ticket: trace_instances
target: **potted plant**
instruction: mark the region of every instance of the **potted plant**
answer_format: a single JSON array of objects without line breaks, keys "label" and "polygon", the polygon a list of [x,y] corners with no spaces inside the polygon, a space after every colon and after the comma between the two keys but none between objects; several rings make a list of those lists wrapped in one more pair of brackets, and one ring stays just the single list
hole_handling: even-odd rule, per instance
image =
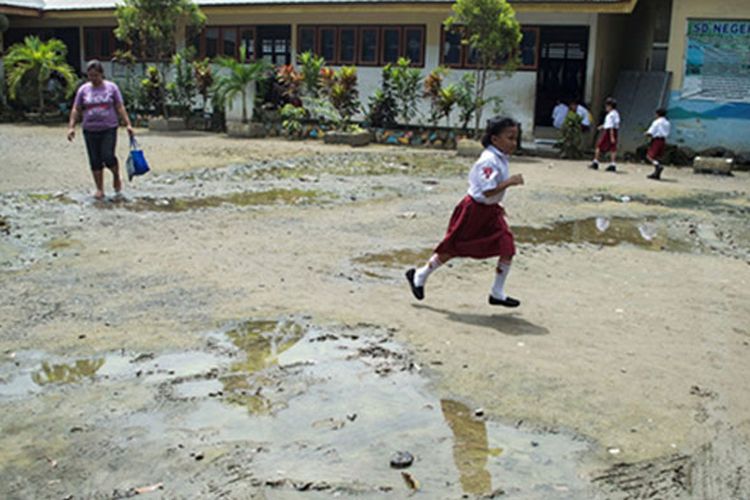
[{"label": "potted plant", "polygon": [[181,50],[172,57],[172,63],[174,70],[174,81],[167,84],[166,88],[169,96],[182,117],[182,129],[186,128],[191,115],[195,97],[197,92],[196,82],[193,75],[193,68],[192,63],[195,53],[195,49],[191,47]]},{"label": "potted plant", "polygon": [[363,146],[369,144],[371,137],[370,132],[352,124],[352,119],[355,113],[359,110],[360,106],[358,99],[357,80],[357,71],[355,66],[344,66],[331,75],[323,79],[324,85],[324,91],[333,107],[341,118],[337,125],[336,130],[327,132],[324,138],[325,143],[348,144],[352,146]]},{"label": "potted plant", "polygon": [[246,54],[245,47],[240,48],[240,62],[233,58],[221,57],[215,61],[223,70],[216,75],[213,87],[214,98],[218,107],[224,107],[229,111],[233,111],[235,102],[239,99],[241,107],[240,121],[236,121],[236,117],[227,112],[227,132],[229,136],[244,137],[257,137],[265,135],[265,129],[260,123],[249,123],[248,101],[252,107],[254,101],[255,91],[254,83],[263,77],[269,65],[266,61],[261,60],[249,63],[241,61],[246,61]]},{"label": "potted plant", "polygon": [[18,90],[24,83],[33,83],[36,92],[38,112],[42,121],[44,121],[47,104],[45,100],[45,93],[48,85],[53,79],[64,85],[64,95],[69,98],[73,94],[77,80],[72,67],[67,64],[66,59],[67,48],[62,41],[54,39],[44,42],[35,36],[27,36],[22,44],[16,44],[10,47],[4,59],[4,64],[8,86],[8,94],[11,99],[16,99]]},{"label": "potted plant", "polygon": [[181,118],[169,117],[163,110],[167,109],[165,102],[165,85],[162,78],[162,74],[156,66],[151,65],[147,68],[145,77],[141,81],[141,85],[143,94],[151,115],[148,121],[148,126],[149,130],[158,131],[173,131],[184,130],[184,122]]}]

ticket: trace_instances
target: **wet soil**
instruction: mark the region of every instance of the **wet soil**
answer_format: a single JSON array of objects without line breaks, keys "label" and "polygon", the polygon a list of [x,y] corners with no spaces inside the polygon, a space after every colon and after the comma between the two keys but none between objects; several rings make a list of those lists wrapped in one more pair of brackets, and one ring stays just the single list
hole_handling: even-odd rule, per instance
[{"label": "wet soil", "polygon": [[[689,170],[666,169],[666,182],[647,181],[648,167],[624,164],[619,175],[589,172],[583,164],[527,158],[514,158],[511,169],[524,175],[527,185],[509,192],[504,203],[519,246],[507,287],[523,304],[517,311],[500,310],[486,304],[494,262],[455,259],[430,278],[424,302],[414,302],[402,275],[407,267],[421,264],[442,235],[453,205],[463,196],[469,160],[444,152],[376,147],[357,150],[280,141],[233,141],[213,136],[143,136],[141,143],[153,159],[154,171],[130,184],[122,197],[93,201],[82,146],[65,144],[63,129],[33,127],[35,148],[27,148],[29,128],[0,126],[4,176],[0,182],[0,453],[1,496],[9,498],[123,498],[140,492],[158,498],[328,498],[333,497],[404,498],[418,487],[425,498],[744,498],[750,495],[743,471],[750,470],[750,396],[737,381],[748,379],[750,276],[749,176],[695,176]],[[391,469],[390,458],[399,451],[412,453],[415,462],[407,469]],[[54,166],[40,152],[61,150]]]}]

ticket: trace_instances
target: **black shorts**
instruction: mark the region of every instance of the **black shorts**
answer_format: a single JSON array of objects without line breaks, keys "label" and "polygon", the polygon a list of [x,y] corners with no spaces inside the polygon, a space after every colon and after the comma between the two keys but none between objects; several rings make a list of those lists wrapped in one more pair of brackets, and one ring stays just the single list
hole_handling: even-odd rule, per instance
[{"label": "black shorts", "polygon": [[117,139],[117,127],[99,131],[92,131],[84,130],[83,132],[88,155],[91,169],[95,171],[101,170],[106,166],[111,168],[117,166],[117,160],[115,155],[115,151]]}]

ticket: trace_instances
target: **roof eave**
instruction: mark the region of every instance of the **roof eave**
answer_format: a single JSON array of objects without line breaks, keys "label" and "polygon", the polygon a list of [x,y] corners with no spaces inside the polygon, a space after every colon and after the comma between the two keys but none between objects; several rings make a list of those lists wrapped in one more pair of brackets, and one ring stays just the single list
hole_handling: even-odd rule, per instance
[{"label": "roof eave", "polygon": [[[580,0],[546,2],[542,1],[519,0],[510,2],[514,9],[519,12],[566,12],[612,14],[630,14],[639,0],[622,0],[607,2],[584,1]],[[338,6],[350,8],[354,6],[394,5],[416,7],[444,7],[453,3],[448,1],[411,2],[407,0],[401,1],[376,1],[362,2],[353,1],[347,2],[285,2],[262,1],[242,4],[238,3],[216,4],[200,6],[202,10],[234,9],[244,7],[295,7],[299,8],[312,7],[331,7]],[[87,8],[45,9],[44,13],[89,12],[114,11],[114,7],[85,7]],[[28,15],[40,17],[43,13],[36,9],[16,7],[0,7],[0,14],[4,8],[15,9],[27,12],[19,15]]]},{"label": "roof eave", "polygon": [[12,16],[35,17],[41,17],[43,12],[39,9],[24,7],[0,5],[0,14]]}]

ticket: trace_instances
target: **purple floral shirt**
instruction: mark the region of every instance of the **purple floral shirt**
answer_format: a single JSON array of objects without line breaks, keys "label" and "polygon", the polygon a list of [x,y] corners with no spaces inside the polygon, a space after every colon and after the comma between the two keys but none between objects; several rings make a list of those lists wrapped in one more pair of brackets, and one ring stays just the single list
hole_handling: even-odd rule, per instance
[{"label": "purple floral shirt", "polygon": [[82,110],[83,116],[83,121],[82,125],[84,130],[95,131],[99,131],[118,127],[119,123],[116,109],[123,101],[119,88],[116,84],[105,79],[100,87],[94,87],[89,81],[79,88],[75,97],[74,106]]}]

